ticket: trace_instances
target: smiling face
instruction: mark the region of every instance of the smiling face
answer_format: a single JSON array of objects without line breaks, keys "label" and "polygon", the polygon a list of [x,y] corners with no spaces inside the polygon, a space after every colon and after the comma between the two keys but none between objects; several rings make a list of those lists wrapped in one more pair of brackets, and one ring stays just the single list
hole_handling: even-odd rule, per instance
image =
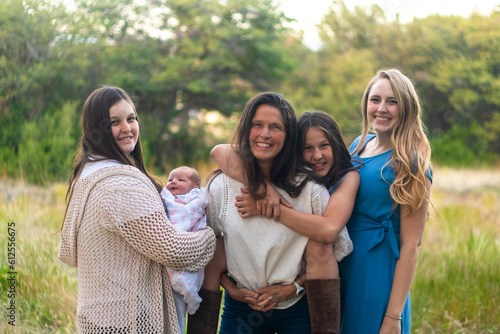
[{"label": "smiling face", "polygon": [[270,170],[273,160],[282,150],[286,136],[284,123],[281,111],[277,108],[266,105],[260,105],[257,109],[252,121],[251,129],[249,135],[249,139],[251,151],[261,167]]},{"label": "smiling face", "polygon": [[302,149],[302,157],[316,173],[319,177],[326,177],[334,164],[334,157],[332,147],[324,131],[315,127],[311,127],[306,131],[303,148]]},{"label": "smiling face", "polygon": [[172,171],[169,176],[166,187],[174,196],[187,194],[191,190],[199,187],[192,181],[192,175],[193,171],[187,168],[177,168]]},{"label": "smiling face", "polygon": [[118,145],[126,154],[130,154],[135,148],[139,134],[139,125],[137,121],[137,116],[132,107],[127,101],[123,100],[110,107],[109,112],[113,137]]},{"label": "smiling face", "polygon": [[399,118],[400,112],[399,106],[389,80],[385,78],[383,78],[376,81],[369,92],[367,104],[367,115],[368,121],[377,135],[391,134],[397,124]]}]

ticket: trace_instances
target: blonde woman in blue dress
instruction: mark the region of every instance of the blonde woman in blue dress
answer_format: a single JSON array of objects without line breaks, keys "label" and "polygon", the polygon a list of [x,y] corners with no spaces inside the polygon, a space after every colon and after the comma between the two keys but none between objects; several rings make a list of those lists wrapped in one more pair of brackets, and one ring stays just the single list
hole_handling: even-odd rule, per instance
[{"label": "blonde woman in blue dress", "polygon": [[[431,149],[422,126],[420,102],[412,82],[398,70],[391,69],[384,71],[379,71],[367,86],[362,100],[363,126],[362,134],[351,145],[353,164],[359,162],[363,164],[359,171],[361,180],[352,215],[346,226],[354,245],[354,251],[338,264],[342,281],[341,292],[342,310],[341,333],[410,333],[411,315],[410,289],[416,269],[419,251],[426,221],[432,180],[430,163]],[[370,129],[375,134],[367,134]]]}]

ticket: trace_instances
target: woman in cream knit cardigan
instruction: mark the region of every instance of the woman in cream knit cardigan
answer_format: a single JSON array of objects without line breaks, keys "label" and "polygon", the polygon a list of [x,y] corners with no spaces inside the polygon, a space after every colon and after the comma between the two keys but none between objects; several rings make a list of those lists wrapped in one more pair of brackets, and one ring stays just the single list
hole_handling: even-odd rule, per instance
[{"label": "woman in cream knit cardigan", "polygon": [[195,271],[204,267],[214,254],[215,236],[210,228],[194,233],[176,231],[168,221],[159,193],[161,186],[145,169],[139,137],[139,126],[134,104],[121,88],[107,86],[98,89],[90,95],[84,105],[82,119],[82,136],[67,195],[68,204],[62,229],[62,236],[58,258],[69,266],[78,267],[78,306],[76,318],[78,333],[179,333],[175,308],[166,268]]}]

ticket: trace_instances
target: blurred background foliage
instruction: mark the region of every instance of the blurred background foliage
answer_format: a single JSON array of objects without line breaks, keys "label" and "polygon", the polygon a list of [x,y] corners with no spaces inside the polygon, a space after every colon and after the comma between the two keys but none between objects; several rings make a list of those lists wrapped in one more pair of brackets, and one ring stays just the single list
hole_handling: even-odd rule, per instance
[{"label": "blurred background foliage", "polygon": [[473,14],[468,18],[435,15],[405,23],[387,20],[381,7],[347,9],[342,1],[334,1],[319,25],[323,46],[315,51],[302,45],[302,35],[289,28],[290,21],[271,0],[155,0],[144,2],[129,0],[74,0],[75,8],[69,9],[55,1],[41,0],[2,0],[0,6],[0,175],[44,184],[51,181],[67,179],[80,133],[79,122],[82,105],[87,96],[100,85],[110,84],[122,87],[132,96],[141,120],[141,134],[149,166],[159,175],[180,164],[195,164],[208,160],[211,147],[230,138],[238,117],[248,99],[258,92],[269,90],[280,92],[293,103],[298,114],[308,110],[324,110],[338,120],[348,145],[361,129],[360,101],[366,85],[379,69],[397,67],[414,81],[425,110],[425,121],[433,149],[433,162],[441,166],[462,167],[498,166],[500,148],[500,10],[489,15]]}]

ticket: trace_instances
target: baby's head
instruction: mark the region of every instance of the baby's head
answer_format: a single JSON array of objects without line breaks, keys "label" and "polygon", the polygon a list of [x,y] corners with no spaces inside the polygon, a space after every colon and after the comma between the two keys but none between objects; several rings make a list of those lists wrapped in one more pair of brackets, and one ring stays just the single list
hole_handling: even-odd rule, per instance
[{"label": "baby's head", "polygon": [[193,168],[187,166],[183,166],[175,169],[170,172],[168,179],[166,189],[170,191],[174,196],[187,194],[191,189],[198,188],[201,186],[201,178],[198,172]]}]

